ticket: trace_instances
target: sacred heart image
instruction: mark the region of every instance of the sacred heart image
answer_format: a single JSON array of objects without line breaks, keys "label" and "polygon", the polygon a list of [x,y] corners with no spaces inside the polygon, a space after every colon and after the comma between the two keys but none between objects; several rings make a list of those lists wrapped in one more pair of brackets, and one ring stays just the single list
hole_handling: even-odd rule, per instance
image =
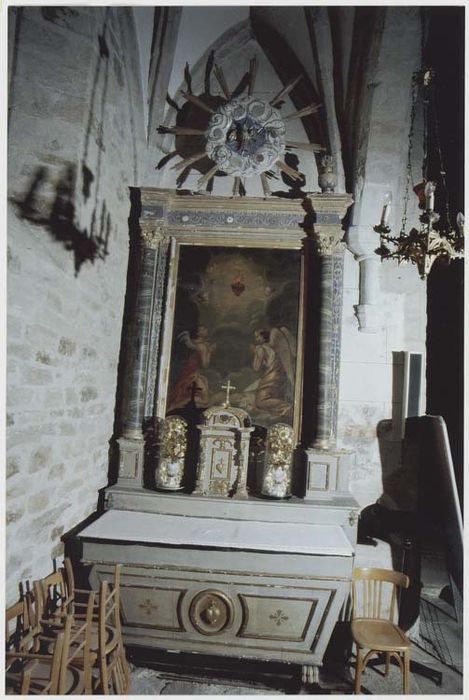
[{"label": "sacred heart image", "polygon": [[231,405],[241,407],[249,413],[254,423],[266,427],[278,422],[292,424],[297,363],[296,356],[299,315],[300,255],[299,250],[182,245],[180,249],[169,377],[167,391],[166,414],[175,414],[192,401],[200,409],[222,404],[227,399],[223,387],[229,380],[234,388],[230,396]]}]

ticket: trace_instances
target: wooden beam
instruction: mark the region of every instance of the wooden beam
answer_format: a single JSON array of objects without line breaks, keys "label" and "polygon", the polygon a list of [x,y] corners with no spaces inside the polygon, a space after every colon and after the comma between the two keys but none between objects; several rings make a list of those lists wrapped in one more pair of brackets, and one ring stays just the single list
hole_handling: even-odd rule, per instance
[{"label": "wooden beam", "polygon": [[186,158],[180,161],[173,166],[172,166],[171,170],[177,170],[175,171],[181,170],[196,162],[200,160],[206,156],[206,152],[202,152]]},{"label": "wooden beam", "polygon": [[184,98],[185,99],[191,102],[210,114],[214,114],[215,111],[200,98],[196,96],[191,93],[185,92],[181,90],[181,93]]},{"label": "wooden beam", "polygon": [[219,168],[218,164],[216,164],[203,176],[198,180],[197,185],[198,190],[203,189],[204,189],[210,180],[216,173],[219,169]]},{"label": "wooden beam", "polygon": [[279,92],[270,102],[271,106],[275,107],[276,103],[280,102],[283,98],[289,94],[294,87],[295,87],[302,77],[300,74],[297,78],[292,81]]},{"label": "wooden beam", "polygon": [[250,60],[249,73],[249,79],[248,96],[251,96],[254,90],[257,73],[258,64],[256,55]]},{"label": "wooden beam", "polygon": [[284,122],[291,119],[300,118],[313,114],[317,112],[322,105],[316,104],[318,105],[312,104],[297,111],[283,118]]},{"label": "wooden beam", "polygon": [[287,148],[297,148],[297,149],[309,151],[314,153],[318,153],[327,151],[327,148],[319,144],[315,143],[304,142],[290,141],[286,141],[285,144]]},{"label": "wooden beam", "polygon": [[217,80],[227,100],[229,100],[231,96],[229,89],[224,76],[223,69],[215,63],[214,68],[214,73]]}]

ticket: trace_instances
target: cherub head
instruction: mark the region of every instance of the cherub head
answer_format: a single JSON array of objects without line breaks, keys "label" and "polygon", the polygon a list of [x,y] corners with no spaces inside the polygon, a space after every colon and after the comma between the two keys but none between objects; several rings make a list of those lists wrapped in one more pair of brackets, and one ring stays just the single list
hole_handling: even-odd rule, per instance
[{"label": "cherub head", "polygon": [[254,337],[257,344],[259,344],[268,343],[270,338],[270,332],[266,329],[258,329],[254,331]]}]

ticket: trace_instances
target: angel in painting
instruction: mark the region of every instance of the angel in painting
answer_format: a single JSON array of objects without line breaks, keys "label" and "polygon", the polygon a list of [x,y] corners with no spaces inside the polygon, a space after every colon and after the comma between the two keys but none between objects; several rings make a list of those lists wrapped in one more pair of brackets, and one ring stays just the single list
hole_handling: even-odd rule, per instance
[{"label": "angel in painting", "polygon": [[198,326],[196,330],[192,335],[186,329],[177,336],[179,342],[183,343],[190,351],[188,358],[183,363],[169,397],[167,407],[167,413],[183,407],[192,397],[198,407],[208,407],[209,399],[209,389],[208,380],[201,371],[209,367],[212,355],[216,348],[216,344],[209,342],[209,330],[204,326]]},{"label": "angel in painting", "polygon": [[252,347],[253,357],[253,370],[263,372],[258,381],[247,390],[255,389],[255,407],[270,414],[274,418],[287,420],[292,418],[293,407],[292,402],[292,392],[294,384],[295,352],[295,344],[293,336],[287,328],[258,329],[254,333],[255,343]]}]

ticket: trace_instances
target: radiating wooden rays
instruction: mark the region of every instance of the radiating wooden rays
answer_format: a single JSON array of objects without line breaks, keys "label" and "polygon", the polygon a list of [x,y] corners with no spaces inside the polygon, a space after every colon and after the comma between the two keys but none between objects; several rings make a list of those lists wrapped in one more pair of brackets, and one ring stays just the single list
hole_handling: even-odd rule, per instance
[{"label": "radiating wooden rays", "polygon": [[[192,81],[189,67],[186,63],[184,74],[187,89],[180,91],[185,100],[193,104],[211,116],[216,111],[200,96],[194,95],[192,91]],[[212,70],[227,103],[233,94],[225,77],[222,67],[215,63],[211,53],[210,62],[210,69],[206,78],[206,92],[208,92],[209,77]],[[176,136],[193,137],[205,136],[206,130],[177,125],[165,127],[161,125],[158,130],[161,133],[168,133]],[[284,99],[291,93],[303,76],[300,75],[293,79],[272,98],[269,104],[276,109],[281,109]],[[286,139],[285,146],[287,150],[297,149],[317,154],[327,150],[323,145],[315,143],[303,142]],[[285,122],[302,118],[317,113],[322,105],[312,103],[282,118]],[[254,91],[258,68],[257,56],[250,60],[246,83],[248,97],[252,96]],[[180,171],[190,167],[207,156],[206,152],[199,152],[177,162],[171,169],[176,171]],[[304,174],[279,159],[276,163],[277,167],[290,178],[297,182],[304,179]],[[220,171],[216,164],[198,179],[197,186],[198,190],[206,189],[211,179]],[[234,175],[232,193],[233,197],[245,195],[244,179]],[[271,195],[267,174],[262,172],[259,176],[265,199]],[[169,159],[165,156],[158,166],[165,164]]]}]

